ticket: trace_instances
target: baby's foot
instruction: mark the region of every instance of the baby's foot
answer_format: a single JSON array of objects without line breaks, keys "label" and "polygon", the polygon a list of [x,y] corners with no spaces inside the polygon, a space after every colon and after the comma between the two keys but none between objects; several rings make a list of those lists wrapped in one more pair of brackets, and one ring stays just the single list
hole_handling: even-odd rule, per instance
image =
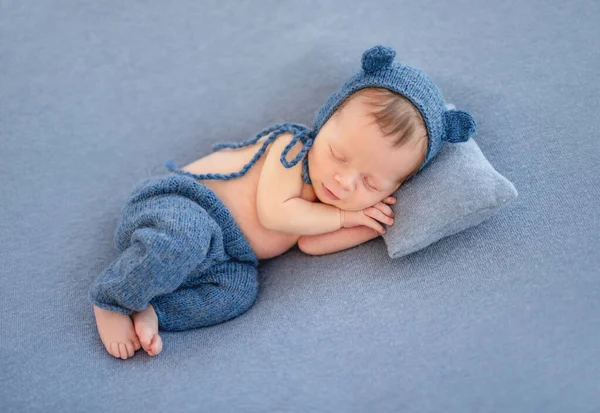
[{"label": "baby's foot", "polygon": [[141,346],[133,326],[130,316],[122,313],[102,309],[94,305],[94,312],[96,319],[97,326],[101,340],[110,354],[117,358],[126,359],[133,356],[134,354]]},{"label": "baby's foot", "polygon": [[152,305],[150,303],[147,308],[141,312],[136,313],[132,316],[135,330],[140,343],[143,348],[150,356],[154,356],[158,354],[162,351],[162,340],[158,333],[158,319],[155,311]]}]

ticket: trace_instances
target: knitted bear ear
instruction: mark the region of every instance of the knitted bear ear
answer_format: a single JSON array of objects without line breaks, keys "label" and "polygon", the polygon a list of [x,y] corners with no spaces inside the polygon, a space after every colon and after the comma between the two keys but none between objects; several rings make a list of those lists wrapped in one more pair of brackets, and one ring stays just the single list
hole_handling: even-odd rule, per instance
[{"label": "knitted bear ear", "polygon": [[380,69],[382,69],[391,65],[394,59],[396,54],[395,50],[389,47],[379,45],[371,48],[364,52],[362,58],[362,67],[365,72],[374,72]]},{"label": "knitted bear ear", "polygon": [[454,109],[445,111],[443,117],[444,121],[445,133],[443,140],[453,143],[465,142],[470,138],[475,131],[476,127],[476,122],[472,115],[469,112],[461,110],[452,110]]}]

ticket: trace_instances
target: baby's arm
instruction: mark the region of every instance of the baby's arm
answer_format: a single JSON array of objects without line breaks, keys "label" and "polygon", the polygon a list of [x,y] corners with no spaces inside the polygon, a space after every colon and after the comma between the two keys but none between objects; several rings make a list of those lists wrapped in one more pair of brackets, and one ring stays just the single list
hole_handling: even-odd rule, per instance
[{"label": "baby's arm", "polygon": [[[345,227],[333,232],[329,233],[314,235],[307,235],[300,236],[297,242],[300,250],[309,255],[322,255],[336,252],[351,248],[373,239],[381,235],[380,231],[365,225],[357,225],[359,226]],[[393,196],[389,196],[371,207],[363,211],[370,216],[382,214],[388,225],[393,225],[393,221],[394,212],[388,205],[395,204],[397,199]]]},{"label": "baby's arm", "polygon": [[308,236],[301,236],[298,240],[298,248],[306,254],[313,255],[324,255],[348,249],[356,246],[380,236],[378,232],[371,228],[366,226],[357,226],[359,227],[343,228],[333,232],[323,234]]},{"label": "baby's arm", "polygon": [[[282,165],[280,159],[282,151],[291,141],[294,135],[287,133],[280,136],[272,143],[262,168],[257,187],[257,211],[259,220],[265,228],[285,233],[300,235],[310,235],[321,234],[335,231],[341,228],[343,223],[340,209],[331,205],[311,202],[301,198],[302,184],[302,161],[297,163],[294,167],[286,168]],[[286,155],[288,160],[294,159],[302,149],[302,144],[299,140]]]}]

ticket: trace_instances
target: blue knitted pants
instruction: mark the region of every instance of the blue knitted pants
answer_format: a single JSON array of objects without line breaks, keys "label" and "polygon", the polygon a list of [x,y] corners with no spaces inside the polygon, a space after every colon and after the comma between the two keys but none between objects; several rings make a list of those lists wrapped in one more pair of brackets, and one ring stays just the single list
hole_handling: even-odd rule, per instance
[{"label": "blue knitted pants", "polygon": [[156,311],[161,329],[169,331],[186,330],[224,322],[245,312],[254,304],[258,291],[258,261],[251,247],[231,214],[214,192],[193,178],[181,175],[170,174],[163,177],[146,180],[135,189],[125,204],[115,235],[115,244],[121,255],[95,279],[89,291],[89,298],[98,307],[131,315],[147,308],[150,302]]}]

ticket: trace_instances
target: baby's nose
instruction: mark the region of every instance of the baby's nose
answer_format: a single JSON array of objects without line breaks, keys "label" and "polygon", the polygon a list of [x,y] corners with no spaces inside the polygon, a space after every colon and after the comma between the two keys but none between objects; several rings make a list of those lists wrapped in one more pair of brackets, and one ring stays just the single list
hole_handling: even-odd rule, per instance
[{"label": "baby's nose", "polygon": [[350,174],[344,174],[346,175],[341,175],[338,177],[338,181],[341,187],[346,191],[350,191],[350,192],[354,190],[356,185],[356,181],[355,177]]}]

